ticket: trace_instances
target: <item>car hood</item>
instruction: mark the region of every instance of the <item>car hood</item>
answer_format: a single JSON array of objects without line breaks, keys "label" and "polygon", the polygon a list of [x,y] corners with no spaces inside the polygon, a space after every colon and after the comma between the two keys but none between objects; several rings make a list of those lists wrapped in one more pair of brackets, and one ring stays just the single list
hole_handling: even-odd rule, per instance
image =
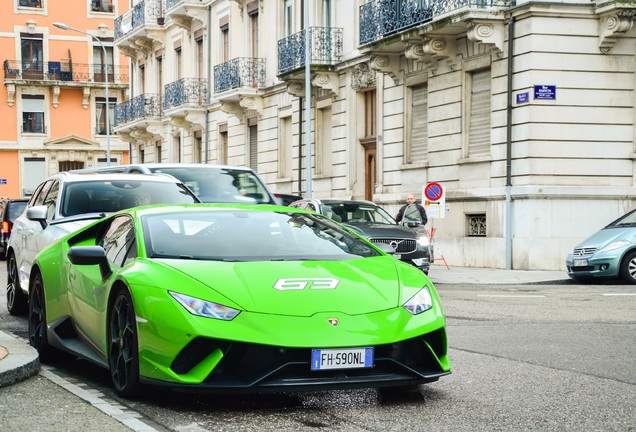
[{"label": "car hood", "polygon": [[[218,262],[182,260],[157,260],[187,275],[231,301],[232,305],[213,294],[186,289],[171,289],[192,296],[205,294],[205,298],[252,312],[296,316],[311,316],[317,313],[330,312],[341,312],[353,315],[369,313],[394,308],[401,302],[401,276],[403,272],[395,259],[389,256],[338,261],[230,262]],[[415,285],[418,289],[425,285],[427,279],[416,272],[405,277],[416,278]],[[185,280],[180,286],[191,287]]]},{"label": "car hood", "polygon": [[403,227],[399,225],[394,225],[375,223],[364,223],[360,224],[352,223],[346,223],[345,225],[357,233],[367,238],[377,238],[381,237],[392,238],[416,238],[418,233],[408,228]]},{"label": "car hood", "polygon": [[597,232],[579,244],[574,248],[595,248],[599,249],[614,241],[623,240],[634,242],[636,242],[636,227],[618,227],[614,228],[605,228]]}]

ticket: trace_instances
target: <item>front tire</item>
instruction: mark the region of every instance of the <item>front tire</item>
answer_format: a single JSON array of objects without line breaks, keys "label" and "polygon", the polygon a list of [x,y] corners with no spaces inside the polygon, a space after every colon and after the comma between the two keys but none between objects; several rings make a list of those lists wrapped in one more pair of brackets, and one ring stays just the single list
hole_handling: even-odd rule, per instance
[{"label": "front tire", "polygon": [[6,290],[7,308],[9,313],[16,316],[25,315],[28,310],[28,299],[25,293],[22,291],[19,280],[16,260],[14,254],[11,252],[7,262],[7,285]]},{"label": "front tire", "polygon": [[53,349],[48,342],[45,295],[41,274],[37,273],[31,282],[28,321],[29,344],[37,350],[42,362],[46,362],[53,359]]},{"label": "front tire", "polygon": [[139,371],[138,344],[135,314],[134,307],[130,293],[125,288],[117,293],[110,313],[108,333],[109,361],[109,367],[114,388],[121,397],[131,398],[137,396],[140,390]]},{"label": "front tire", "polygon": [[623,259],[621,263],[620,272],[620,276],[623,281],[629,284],[636,284],[636,251],[632,251],[626,255]]}]

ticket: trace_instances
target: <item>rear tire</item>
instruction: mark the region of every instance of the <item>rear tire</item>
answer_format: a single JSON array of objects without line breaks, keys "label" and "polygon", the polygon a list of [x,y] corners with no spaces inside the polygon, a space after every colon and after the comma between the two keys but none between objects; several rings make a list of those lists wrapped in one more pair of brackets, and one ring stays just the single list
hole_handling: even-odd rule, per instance
[{"label": "rear tire", "polygon": [[620,272],[620,276],[623,281],[629,284],[636,284],[636,251],[632,251],[626,255],[623,259],[621,263]]},{"label": "rear tire", "polygon": [[7,280],[6,295],[8,312],[12,315],[18,316],[25,315],[28,311],[28,299],[26,294],[22,290],[20,285],[15,255],[10,252],[7,263]]},{"label": "rear tire", "polygon": [[139,394],[141,386],[139,378],[139,364],[137,331],[134,307],[130,293],[126,289],[122,289],[116,296],[110,312],[108,331],[108,359],[112,382],[117,393],[122,397],[133,398]]}]

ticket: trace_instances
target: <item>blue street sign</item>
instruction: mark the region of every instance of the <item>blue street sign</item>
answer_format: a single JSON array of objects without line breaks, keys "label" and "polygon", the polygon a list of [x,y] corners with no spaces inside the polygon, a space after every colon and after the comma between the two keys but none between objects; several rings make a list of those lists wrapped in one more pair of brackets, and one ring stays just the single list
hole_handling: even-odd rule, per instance
[{"label": "blue street sign", "polygon": [[0,184],[7,184],[7,179],[0,179]]},{"label": "blue street sign", "polygon": [[534,99],[545,100],[556,100],[556,85],[534,85]]},{"label": "blue street sign", "polygon": [[516,95],[516,100],[517,104],[528,103],[529,101],[529,92],[523,92],[525,93],[520,93]]}]

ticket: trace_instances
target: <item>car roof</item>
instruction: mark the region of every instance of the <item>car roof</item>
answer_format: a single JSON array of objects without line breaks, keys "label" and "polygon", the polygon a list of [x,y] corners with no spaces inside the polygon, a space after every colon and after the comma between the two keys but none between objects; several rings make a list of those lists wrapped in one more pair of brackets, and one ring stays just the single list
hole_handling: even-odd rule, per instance
[{"label": "car roof", "polygon": [[312,202],[310,201],[316,202],[320,204],[332,205],[333,204],[352,204],[365,205],[369,205],[377,207],[381,207],[375,203],[371,201],[363,200],[336,199],[317,199],[311,198],[313,199],[304,199],[296,201],[294,203],[303,202]]},{"label": "car roof", "polygon": [[81,182],[114,180],[119,181],[123,180],[138,181],[142,179],[146,181],[162,183],[181,183],[180,181],[172,177],[149,174],[108,173],[92,172],[87,171],[82,173],[76,172],[63,172],[55,174],[46,179],[61,178],[66,182]]}]

